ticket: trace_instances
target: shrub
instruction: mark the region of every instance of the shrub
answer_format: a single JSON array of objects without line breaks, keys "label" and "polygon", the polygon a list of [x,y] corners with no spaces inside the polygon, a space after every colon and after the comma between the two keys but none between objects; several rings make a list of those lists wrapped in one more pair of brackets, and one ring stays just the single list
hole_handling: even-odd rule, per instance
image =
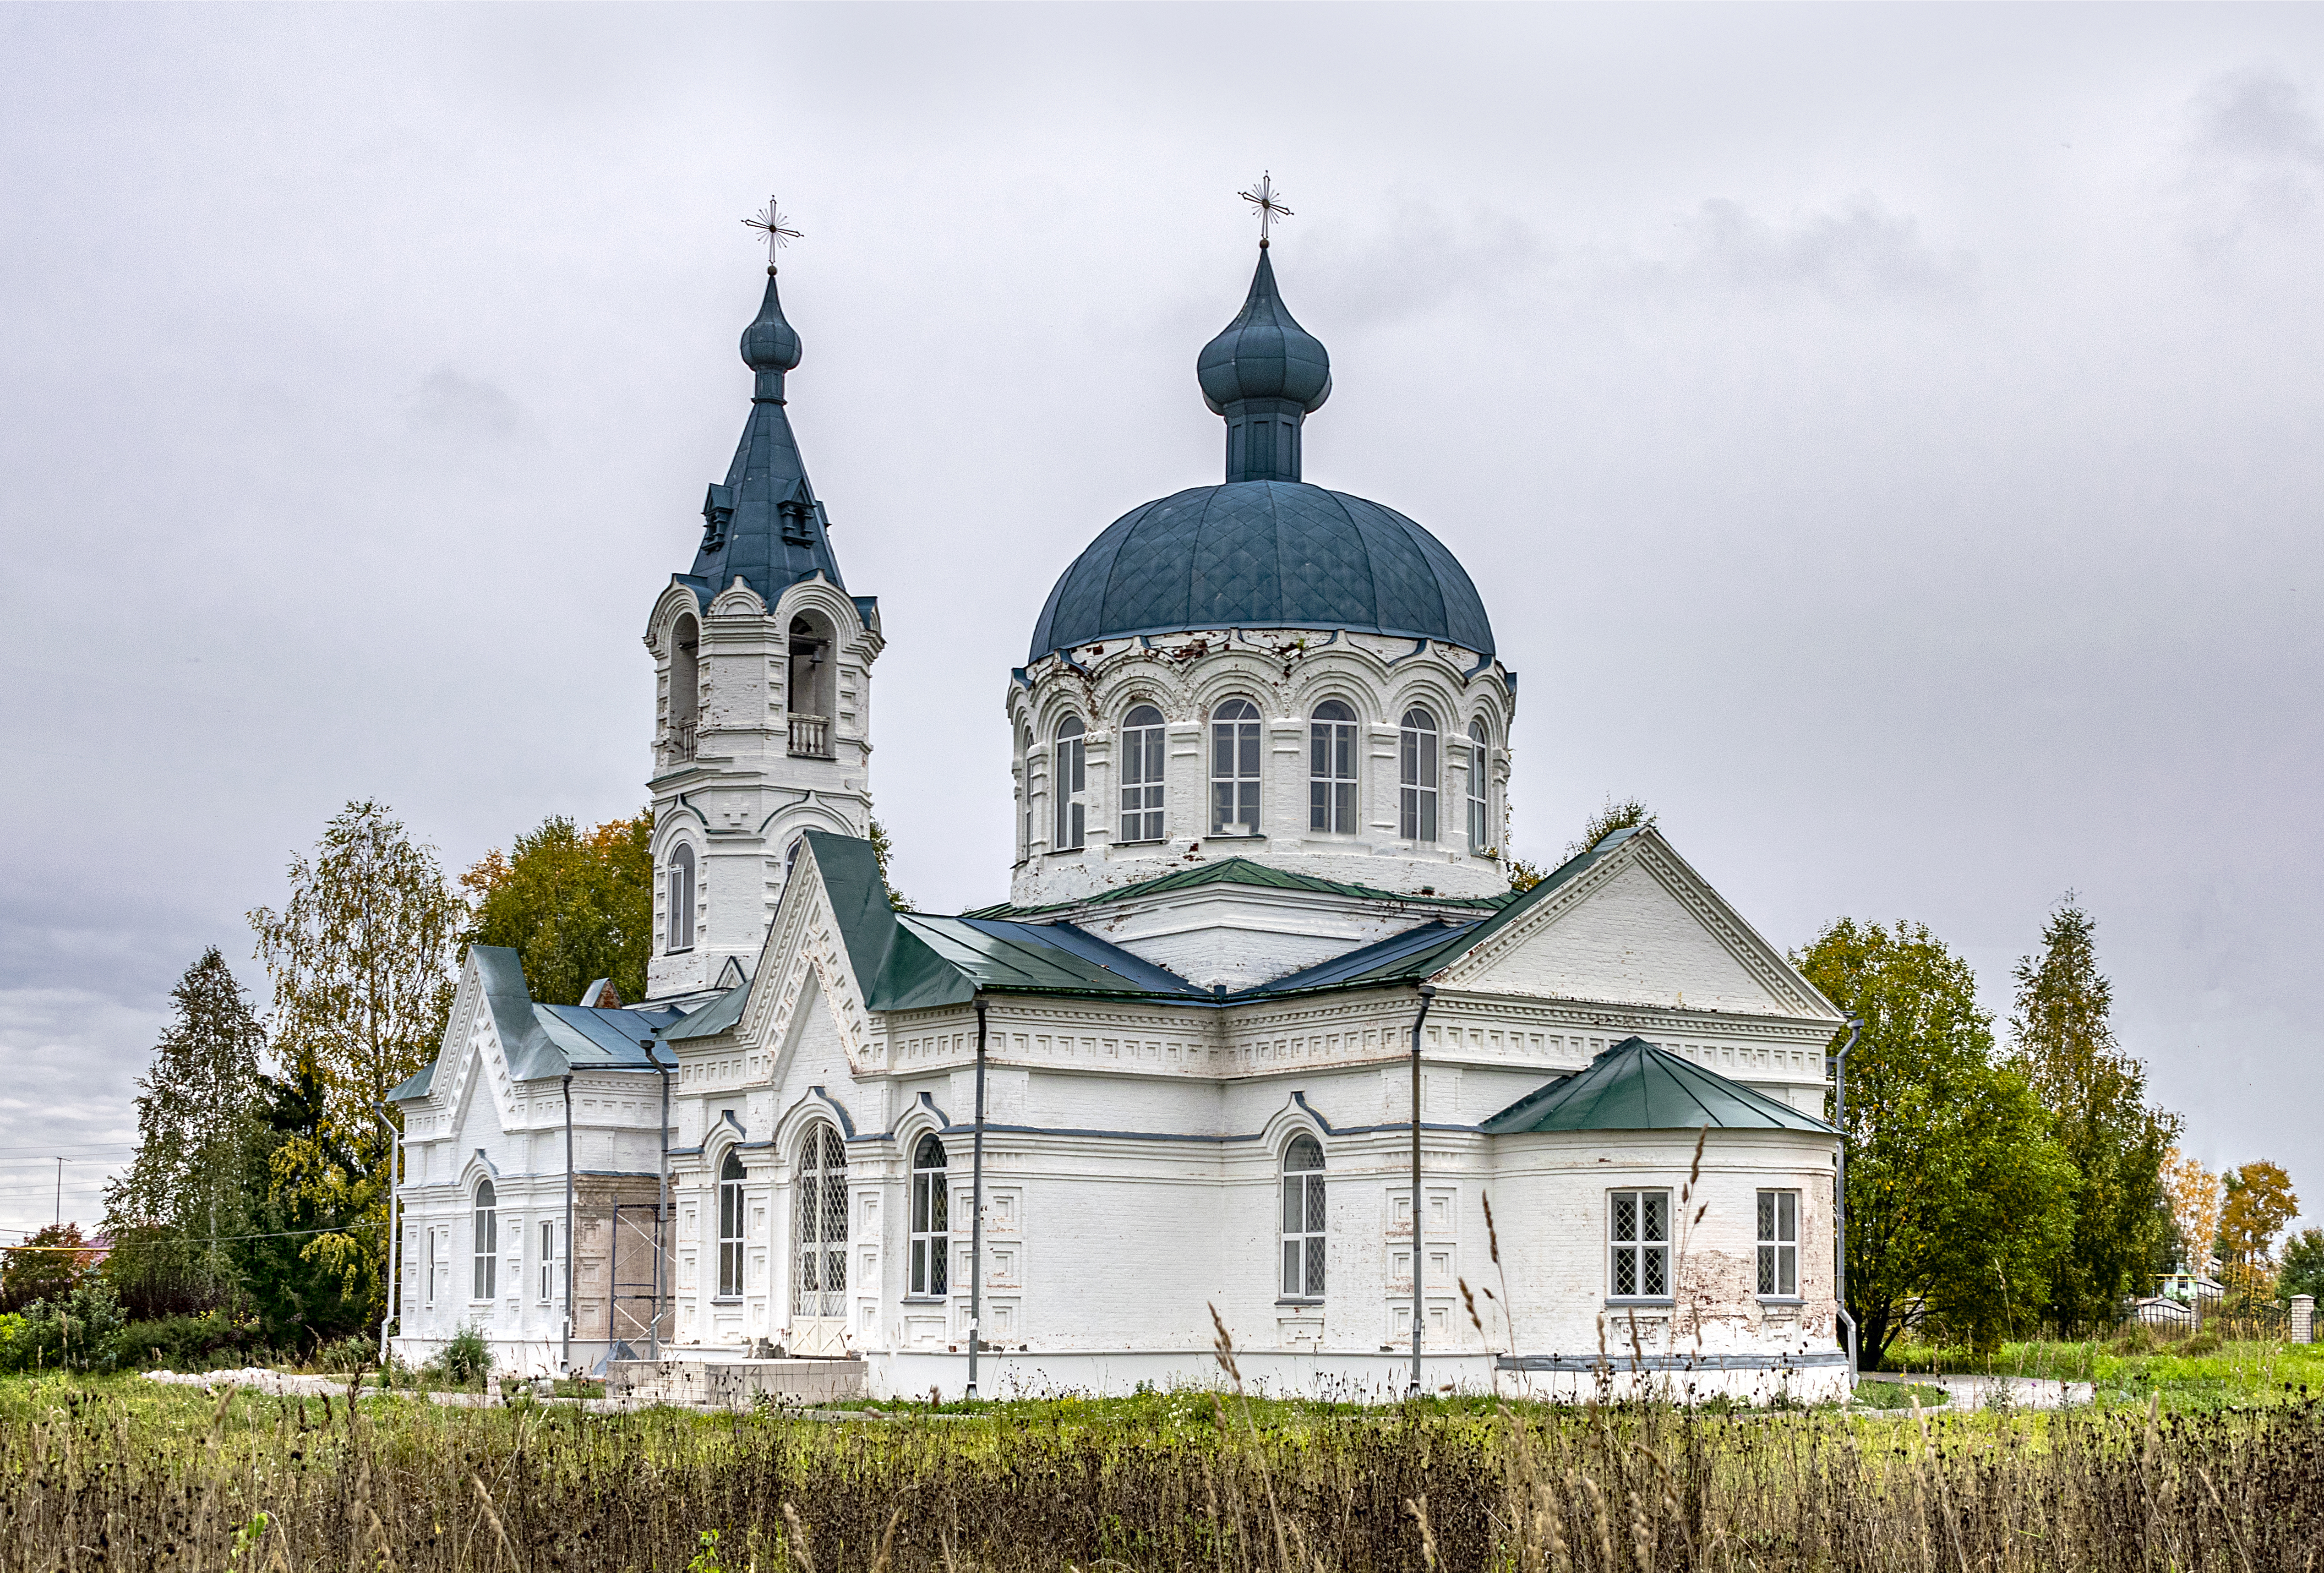
[{"label": "shrub", "polygon": [[111,1369],[117,1352],[116,1340],[125,1323],[121,1308],[109,1285],[96,1278],[87,1278],[57,1301],[37,1300],[27,1307],[0,1353],[0,1358],[11,1371],[31,1368]]},{"label": "shrub", "polygon": [[320,1345],[309,1363],[313,1368],[336,1373],[354,1373],[377,1366],[379,1349],[377,1341],[368,1335],[355,1334]]},{"label": "shrub", "polygon": [[457,1329],[440,1356],[447,1379],[462,1385],[482,1383],[490,1372],[493,1363],[491,1352],[480,1328],[473,1325]]},{"label": "shrub", "polygon": [[2190,1337],[2171,1352],[2189,1357],[2196,1357],[2216,1353],[2222,1347],[2222,1339],[2215,1333],[2204,1332]]},{"label": "shrub", "polygon": [[114,1340],[114,1363],[121,1368],[199,1371],[249,1363],[261,1353],[261,1331],[254,1321],[238,1322],[220,1309],[201,1314],[171,1316],[128,1323]]}]

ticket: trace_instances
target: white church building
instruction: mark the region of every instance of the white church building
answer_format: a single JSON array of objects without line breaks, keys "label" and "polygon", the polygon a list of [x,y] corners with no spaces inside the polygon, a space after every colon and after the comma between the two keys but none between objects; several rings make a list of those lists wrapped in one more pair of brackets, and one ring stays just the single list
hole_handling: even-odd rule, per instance
[{"label": "white church building", "polygon": [[658,900],[649,1000],[533,1001],[512,951],[473,948],[438,1059],[393,1095],[404,1124],[396,1345],[413,1362],[477,1328],[504,1369],[547,1371],[655,1354],[706,1365],[837,1359],[871,1396],[1092,1392],[1216,1380],[1214,1314],[1248,1378],[1274,1391],[1387,1397],[1425,1389],[1831,1395],[1849,1380],[1833,1300],[1834,1130],[1826,1123],[1827,1052],[1842,1018],[1651,826],[1616,832],[1517,894],[1501,850],[1517,688],[1470,575],[1434,535],[1393,508],[1304,481],[1304,421],[1330,394],[1328,355],[1284,307],[1265,248],[1241,310],[1196,360],[1202,396],[1225,423],[1225,477],[1130,509],[1063,571],[1003,691],[1014,765],[1010,902],[959,916],[898,911],[869,841],[872,674],[884,640],[876,600],[847,590],[785,408],[801,354],[771,276],[741,346],[756,388],[733,467],[708,492],[694,563],[658,593],[644,630],[659,692],[650,775]]}]

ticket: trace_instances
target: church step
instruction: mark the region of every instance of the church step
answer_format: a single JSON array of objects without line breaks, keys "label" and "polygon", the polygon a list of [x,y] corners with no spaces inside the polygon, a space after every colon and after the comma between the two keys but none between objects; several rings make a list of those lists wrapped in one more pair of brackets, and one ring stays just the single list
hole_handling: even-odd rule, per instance
[{"label": "church step", "polygon": [[610,1362],[607,1368],[607,1397],[639,1402],[665,1402],[733,1409],[749,1408],[761,1399],[786,1405],[808,1405],[841,1402],[865,1397],[865,1366],[860,1359],[692,1357]]}]

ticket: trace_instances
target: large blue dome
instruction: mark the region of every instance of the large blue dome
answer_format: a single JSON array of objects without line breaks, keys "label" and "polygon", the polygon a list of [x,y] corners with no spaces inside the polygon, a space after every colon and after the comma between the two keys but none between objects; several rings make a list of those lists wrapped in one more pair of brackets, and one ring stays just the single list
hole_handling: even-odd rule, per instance
[{"label": "large blue dome", "polygon": [[1338,629],[1438,640],[1487,655],[1496,648],[1487,613],[1468,575],[1450,551],[1417,523],[1377,503],[1297,481],[1256,480],[1189,488],[1136,508],[1108,527],[1062,575],[1036,624],[1028,659],[1107,639],[1221,627]]}]

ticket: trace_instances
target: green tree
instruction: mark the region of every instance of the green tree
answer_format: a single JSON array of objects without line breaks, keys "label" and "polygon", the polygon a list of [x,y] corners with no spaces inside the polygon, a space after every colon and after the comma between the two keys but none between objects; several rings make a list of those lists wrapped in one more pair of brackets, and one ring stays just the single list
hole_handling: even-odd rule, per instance
[{"label": "green tree", "polygon": [[1848,1063],[1848,1300],[1867,1363],[1877,1365],[1916,1307],[1935,1318],[1946,1333],[1987,1349],[2043,1303],[2047,1265],[2070,1235],[2072,1169],[2048,1133],[2046,1117],[2022,1076],[1996,1057],[1990,1015],[1977,1004],[1974,972],[1923,924],[1884,926],[1841,918],[1793,960],[1826,996],[1864,1024]]},{"label": "green tree", "polygon": [[310,1128],[285,1135],[272,1152],[270,1200],[327,1221],[301,1248],[302,1256],[334,1272],[347,1292],[383,1298],[390,1136],[378,1112],[387,1093],[429,1061],[440,1041],[452,997],[454,957],[466,909],[447,881],[433,848],[415,842],[383,805],[352,802],[330,821],[314,854],[295,856],[290,867],[290,896],[281,911],[260,908],[249,914],[272,986],[273,1056],[292,1080],[316,1087],[319,1109]]},{"label": "green tree", "polygon": [[2282,1252],[2279,1290],[2285,1298],[2305,1293],[2324,1301],[2324,1227],[2310,1227],[2289,1237]]},{"label": "green tree", "polygon": [[308,1349],[369,1326],[383,1294],[383,1263],[366,1252],[335,1257],[309,1253],[311,1241],[334,1235],[360,1236],[375,1226],[369,1194],[337,1179],[358,1170],[359,1159],[341,1147],[327,1122],[328,1097],[320,1072],[309,1059],[280,1078],[261,1074],[250,1122],[254,1133],[244,1151],[244,1189],[253,1199],[248,1226],[233,1244],[235,1265],[268,1346]]},{"label": "green tree", "polygon": [[139,1142],[132,1164],[106,1189],[106,1229],[114,1242],[106,1273],[136,1314],[148,1317],[204,1308],[229,1296],[234,1282],[231,1257],[219,1240],[243,1231],[248,1210],[245,1152],[254,1134],[249,1114],[266,1039],[241,986],[217,948],[212,946],[186,972],[172,993],[173,1015],[158,1045],[137,1098]]},{"label": "green tree", "polygon": [[[1633,799],[1618,802],[1609,796],[1586,821],[1581,837],[1564,849],[1564,863],[1585,853],[1617,829],[1652,824],[1655,817],[1643,802]],[[1520,893],[1531,888],[1563,865],[1545,866],[1520,859],[1511,859],[1508,865],[1510,888]]]},{"label": "green tree", "polygon": [[2111,985],[2097,968],[2095,923],[2070,893],[2044,927],[2042,956],[2023,958],[2015,969],[2016,993],[2010,1024],[2017,1062],[2052,1117],[2052,1129],[2077,1172],[2072,1242],[2051,1273],[2050,1315],[2066,1326],[2108,1319],[2121,1299],[2147,1283],[2170,1206],[2163,1169],[2181,1126],[2179,1116],[2147,1106],[2144,1066],[2117,1048],[2110,1025]]},{"label": "green tree", "polygon": [[9,1307],[21,1307],[35,1301],[58,1302],[70,1294],[95,1268],[96,1252],[75,1222],[46,1226],[29,1235],[22,1245],[5,1248],[5,1263],[0,1263],[0,1298]]},{"label": "green tree", "polygon": [[890,905],[893,910],[906,911],[911,911],[908,899],[895,888],[890,871],[893,848],[891,840],[881,822],[875,818],[869,821],[869,839],[872,847],[876,865],[883,884],[888,890]]},{"label": "green tree", "polygon": [[647,965],[652,950],[653,900],[652,813],[650,809],[631,819],[611,820],[581,832],[571,819],[555,815],[516,840],[510,857],[495,847],[461,876],[473,903],[467,942],[504,947],[519,952],[528,987],[537,1001],[576,1004],[588,983],[608,977],[624,1002],[645,997]]}]

